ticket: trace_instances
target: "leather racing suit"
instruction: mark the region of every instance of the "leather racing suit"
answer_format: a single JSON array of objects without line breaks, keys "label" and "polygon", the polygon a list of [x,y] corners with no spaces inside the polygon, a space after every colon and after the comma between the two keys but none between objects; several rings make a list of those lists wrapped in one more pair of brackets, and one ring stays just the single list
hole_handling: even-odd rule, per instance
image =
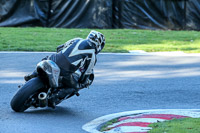
[{"label": "leather racing suit", "polygon": [[92,84],[94,78],[93,69],[96,63],[97,59],[96,60],[95,47],[94,45],[89,39],[76,38],[66,42],[66,43],[57,47],[57,52],[56,54],[52,54],[48,59],[53,61],[60,67],[61,71],[60,75],[63,76],[62,83],[67,87],[79,89],[85,88]]}]

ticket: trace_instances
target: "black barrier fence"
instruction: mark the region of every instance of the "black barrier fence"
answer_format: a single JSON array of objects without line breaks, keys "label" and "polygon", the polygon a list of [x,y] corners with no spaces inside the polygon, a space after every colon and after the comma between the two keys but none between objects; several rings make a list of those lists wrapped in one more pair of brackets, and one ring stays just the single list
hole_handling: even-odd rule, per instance
[{"label": "black barrier fence", "polygon": [[200,0],[0,0],[0,27],[23,26],[23,27],[30,26],[53,27],[72,28],[121,28],[144,29],[161,29],[184,30],[200,30]]}]

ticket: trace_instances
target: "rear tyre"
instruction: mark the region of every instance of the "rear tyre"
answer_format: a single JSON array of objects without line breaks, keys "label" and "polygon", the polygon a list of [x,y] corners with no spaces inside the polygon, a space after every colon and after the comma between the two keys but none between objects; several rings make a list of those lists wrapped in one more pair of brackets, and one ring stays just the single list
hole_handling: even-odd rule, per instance
[{"label": "rear tyre", "polygon": [[20,89],[15,95],[11,101],[10,104],[12,109],[17,112],[23,112],[31,106],[29,106],[25,105],[25,104],[29,99],[31,96],[39,92],[37,91],[45,87],[42,81],[39,77],[35,77],[37,78],[34,78],[30,80],[21,88]]}]

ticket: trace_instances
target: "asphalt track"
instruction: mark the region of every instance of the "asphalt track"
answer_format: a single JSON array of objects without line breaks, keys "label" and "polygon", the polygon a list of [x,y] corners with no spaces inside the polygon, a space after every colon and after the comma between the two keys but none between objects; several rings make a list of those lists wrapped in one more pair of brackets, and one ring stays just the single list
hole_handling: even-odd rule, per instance
[{"label": "asphalt track", "polygon": [[47,133],[51,132],[68,133],[86,133],[82,128],[84,124],[96,118],[109,114],[127,111],[155,109],[199,109],[200,105],[200,94],[199,90],[200,82],[200,56],[188,55],[177,56],[172,54],[170,56],[154,55],[141,55],[119,54],[102,54],[98,55],[98,61],[95,70],[95,80],[90,89],[85,89],[81,91],[79,97],[74,97],[62,103],[55,109],[48,108],[40,109],[30,109],[23,113],[16,113],[12,111],[9,104],[12,97],[17,91],[17,86],[23,83],[23,76],[33,71],[37,63],[45,56],[51,53],[9,53],[0,53],[0,133],[29,133],[36,132]]}]

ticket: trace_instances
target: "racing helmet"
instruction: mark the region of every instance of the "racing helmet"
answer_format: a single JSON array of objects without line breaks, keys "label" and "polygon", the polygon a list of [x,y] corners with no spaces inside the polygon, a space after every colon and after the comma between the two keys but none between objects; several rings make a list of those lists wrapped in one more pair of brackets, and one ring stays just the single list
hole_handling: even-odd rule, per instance
[{"label": "racing helmet", "polygon": [[94,43],[95,45],[96,54],[98,54],[104,47],[105,43],[105,39],[103,34],[97,31],[93,30],[88,34],[87,39]]}]

